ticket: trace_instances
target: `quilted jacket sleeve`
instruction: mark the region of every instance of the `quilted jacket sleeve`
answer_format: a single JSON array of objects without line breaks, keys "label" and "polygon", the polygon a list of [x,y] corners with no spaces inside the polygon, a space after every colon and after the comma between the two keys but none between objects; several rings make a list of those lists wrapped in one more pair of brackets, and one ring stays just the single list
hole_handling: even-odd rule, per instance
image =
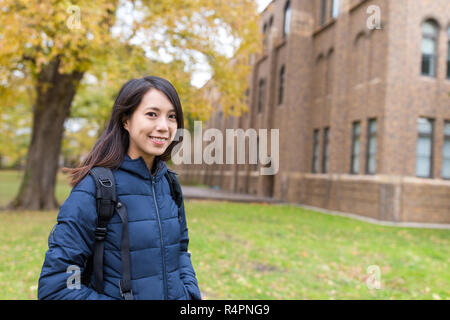
[{"label": "quilted jacket sleeve", "polygon": [[200,291],[198,285],[195,272],[191,260],[191,255],[188,251],[188,245],[189,241],[187,225],[184,204],[183,200],[181,210],[181,233],[180,248],[181,246],[180,258],[181,278],[189,293],[192,299],[196,300],[200,300],[202,299]]},{"label": "quilted jacket sleeve", "polygon": [[[38,299],[53,299],[57,300],[61,299],[82,300],[108,300],[113,298],[106,295],[97,293],[94,289],[85,286],[79,281],[87,260],[92,252],[94,240],[94,232],[97,218],[95,198],[91,193],[76,186],[71,193],[60,209],[57,219],[57,223],[50,233],[48,241],[49,248],[46,253],[38,284]],[[86,184],[87,179],[91,179],[93,185],[92,177],[88,176],[80,182]]]}]

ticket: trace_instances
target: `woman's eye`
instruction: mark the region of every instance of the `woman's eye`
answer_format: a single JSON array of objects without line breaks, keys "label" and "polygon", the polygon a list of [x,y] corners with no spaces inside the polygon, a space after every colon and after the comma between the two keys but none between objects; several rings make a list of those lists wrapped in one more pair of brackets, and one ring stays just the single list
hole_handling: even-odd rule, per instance
[{"label": "woman's eye", "polygon": [[170,115],[169,114],[169,118],[174,119],[176,119],[176,115],[174,114]]},{"label": "woman's eye", "polygon": [[156,116],[156,113],[152,112],[149,112],[148,114],[147,112],[147,115],[151,116],[155,115],[153,116]]}]

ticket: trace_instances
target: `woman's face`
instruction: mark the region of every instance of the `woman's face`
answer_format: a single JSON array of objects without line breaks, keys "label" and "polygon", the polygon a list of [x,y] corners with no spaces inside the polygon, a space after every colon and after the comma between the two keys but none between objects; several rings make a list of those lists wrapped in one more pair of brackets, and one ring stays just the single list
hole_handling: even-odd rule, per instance
[{"label": "woman's face", "polygon": [[129,133],[130,140],[128,154],[133,160],[141,155],[151,170],[154,157],[163,154],[174,138],[177,128],[176,110],[164,93],[156,89],[150,89],[143,97],[141,103],[134,111],[129,119],[124,119],[124,127]]}]

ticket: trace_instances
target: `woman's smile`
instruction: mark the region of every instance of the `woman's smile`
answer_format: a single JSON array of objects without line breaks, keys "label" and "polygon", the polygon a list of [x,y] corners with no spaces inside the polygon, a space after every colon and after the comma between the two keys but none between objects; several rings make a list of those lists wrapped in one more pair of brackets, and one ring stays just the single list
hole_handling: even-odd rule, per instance
[{"label": "woman's smile", "polygon": [[169,138],[157,137],[153,136],[149,136],[150,140],[155,144],[158,145],[164,145],[168,139]]}]

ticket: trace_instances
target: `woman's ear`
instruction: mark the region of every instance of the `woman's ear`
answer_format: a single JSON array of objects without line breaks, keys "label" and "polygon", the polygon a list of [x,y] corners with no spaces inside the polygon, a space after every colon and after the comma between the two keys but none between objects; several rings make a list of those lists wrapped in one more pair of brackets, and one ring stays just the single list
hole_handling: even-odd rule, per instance
[{"label": "woman's ear", "polygon": [[122,121],[121,121],[124,128],[124,129],[128,131],[129,130],[128,127],[129,120],[127,116],[125,114],[122,118]]}]

